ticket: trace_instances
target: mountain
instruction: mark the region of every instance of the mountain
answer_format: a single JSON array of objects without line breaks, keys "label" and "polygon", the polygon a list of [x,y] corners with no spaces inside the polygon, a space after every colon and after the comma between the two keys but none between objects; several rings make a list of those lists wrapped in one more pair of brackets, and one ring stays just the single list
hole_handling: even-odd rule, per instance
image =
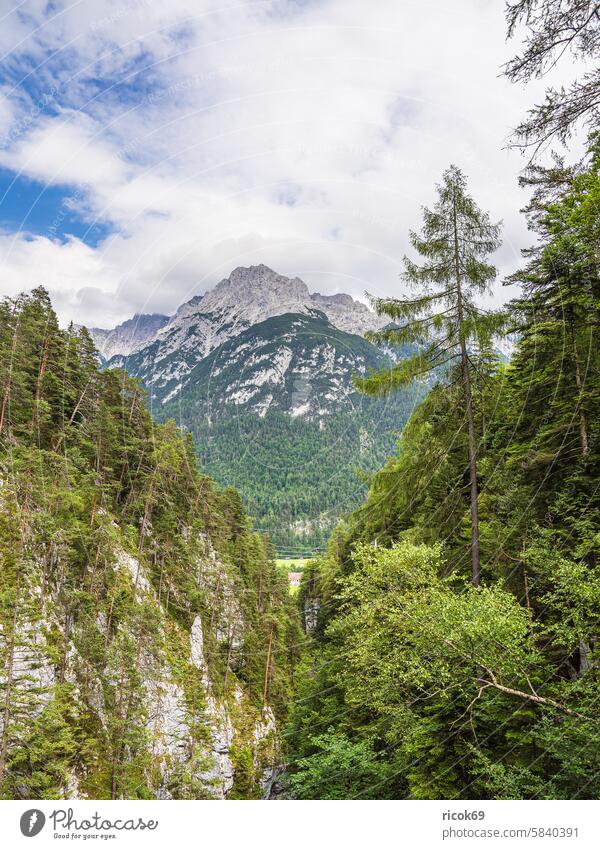
[{"label": "mountain", "polygon": [[363,485],[356,471],[372,472],[388,455],[422,388],[410,388],[383,403],[365,398],[355,390],[352,377],[390,364],[392,358],[363,338],[367,331],[381,327],[384,322],[363,304],[346,295],[311,294],[303,280],[281,276],[264,265],[236,269],[210,292],[190,299],[152,337],[126,354],[112,356],[108,365],[123,367],[147,386],[152,414],[159,420],[173,419],[193,434],[204,469],[222,483],[238,486],[260,530],[268,531],[281,553],[306,551],[323,544],[334,523],[363,496]]},{"label": "mountain", "polygon": [[308,553],[315,547],[322,546],[338,517],[354,507],[363,494],[363,483],[356,471],[373,472],[394,447],[397,436],[423,389],[412,387],[386,400],[366,398],[355,391],[351,376],[390,364],[388,357],[361,337],[338,330],[321,313],[313,315],[287,314],[270,318],[229,339],[201,361],[186,375],[183,387],[174,379],[161,387],[159,396],[168,400],[152,408],[160,421],[171,417],[192,432],[203,468],[218,480],[236,486],[244,496],[259,529],[269,533],[281,554]]},{"label": "mountain", "polygon": [[128,355],[138,347],[154,337],[158,331],[168,323],[170,317],[159,314],[135,314],[133,318],[129,319],[112,329],[91,328],[90,332],[102,359],[106,361],[116,355]]},{"label": "mountain", "polygon": [[[189,398],[195,398],[195,415],[212,417],[217,414],[247,412],[262,416],[270,409],[278,409],[294,416],[319,417],[343,407],[351,408],[360,402],[352,383],[352,375],[383,365],[389,359],[362,337],[339,330],[330,323],[322,312],[312,311],[308,314],[290,313],[280,314],[255,324],[230,337],[190,368],[181,373],[182,353],[177,349],[157,363],[155,357],[159,343],[155,342],[131,355],[124,361],[128,371],[138,377],[150,373],[152,378],[145,378],[154,399],[163,404],[183,404]],[[184,354],[186,366],[193,361]]]},{"label": "mountain", "polygon": [[[145,344],[122,345],[110,365],[121,365],[144,381],[163,402],[167,394],[161,391],[165,383],[178,380],[185,383],[186,376],[198,362],[229,339],[270,318],[287,314],[297,314],[310,316],[325,315],[334,327],[352,334],[361,334],[382,326],[385,322],[374,314],[368,307],[346,295],[327,296],[310,293],[306,284],[298,278],[289,278],[278,274],[264,265],[238,268],[206,294],[196,296],[181,306],[173,317],[145,339]],[[92,336],[102,354],[106,338],[91,329]],[[117,334],[115,341],[123,335]]]}]

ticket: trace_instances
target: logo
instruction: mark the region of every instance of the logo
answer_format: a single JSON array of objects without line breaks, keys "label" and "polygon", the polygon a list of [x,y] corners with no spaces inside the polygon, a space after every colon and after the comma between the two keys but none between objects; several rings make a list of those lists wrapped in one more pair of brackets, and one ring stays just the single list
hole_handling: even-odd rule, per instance
[{"label": "logo", "polygon": [[27,837],[32,837],[38,835],[45,825],[46,818],[43,812],[38,809],[31,809],[23,813],[20,819],[20,828],[23,835]]}]

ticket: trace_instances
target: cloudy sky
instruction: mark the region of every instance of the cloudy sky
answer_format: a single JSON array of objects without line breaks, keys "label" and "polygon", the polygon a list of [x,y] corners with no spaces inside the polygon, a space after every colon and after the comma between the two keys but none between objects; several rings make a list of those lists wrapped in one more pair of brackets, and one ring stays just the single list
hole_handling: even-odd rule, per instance
[{"label": "cloudy sky", "polygon": [[507,45],[501,0],[456,0],[424,3],[418,0],[84,0],[28,0],[0,14],[0,294],[12,294],[42,283],[50,290],[61,318],[109,327],[136,312],[172,312],[184,300],[211,287],[237,266],[264,262],[284,274],[299,275],[317,292],[397,293],[408,228],[419,226],[419,206],[433,202],[435,183],[451,161],[468,173],[472,195],[504,224],[504,243],[495,260],[503,273],[513,269],[531,238],[518,211],[525,199],[516,181],[524,162],[518,152],[505,149],[507,136],[542,89],[514,87],[500,76],[500,68],[517,46]]}]

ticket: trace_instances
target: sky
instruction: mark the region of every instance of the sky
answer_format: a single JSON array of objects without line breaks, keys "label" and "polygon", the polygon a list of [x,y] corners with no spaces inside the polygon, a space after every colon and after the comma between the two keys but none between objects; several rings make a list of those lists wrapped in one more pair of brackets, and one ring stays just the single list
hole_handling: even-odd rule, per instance
[{"label": "sky", "polygon": [[[408,230],[420,228],[420,207],[435,201],[435,185],[451,162],[464,169],[477,203],[503,222],[503,245],[494,258],[502,277],[519,266],[520,250],[533,240],[519,211],[527,199],[516,181],[525,161],[519,152],[506,146],[511,132],[544,89],[541,83],[516,87],[501,76],[501,67],[519,46],[505,43],[504,3],[499,0],[453,0],[440,3],[405,0],[28,0],[0,11],[0,295],[13,295],[41,284],[49,290],[61,320],[110,327],[138,312],[174,312],[179,304],[213,286],[238,266],[265,263],[283,274],[302,277],[313,291],[401,296],[402,256],[409,251]],[[499,288],[496,299],[507,298],[507,290]]]}]

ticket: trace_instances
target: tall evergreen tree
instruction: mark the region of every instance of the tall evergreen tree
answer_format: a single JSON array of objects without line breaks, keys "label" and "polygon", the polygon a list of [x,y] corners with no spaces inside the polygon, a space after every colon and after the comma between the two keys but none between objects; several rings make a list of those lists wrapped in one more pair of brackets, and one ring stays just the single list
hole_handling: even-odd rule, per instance
[{"label": "tall evergreen tree", "polygon": [[477,462],[477,440],[472,392],[472,370],[476,361],[476,353],[489,352],[494,334],[503,326],[503,315],[478,307],[475,296],[486,294],[496,275],[496,269],[486,258],[499,247],[500,224],[492,222],[488,214],[479,209],[466,190],[466,178],[457,166],[451,166],[444,174],[433,209],[423,208],[423,226],[421,234],[411,231],[410,240],[413,247],[425,260],[421,266],[405,256],[404,280],[416,291],[412,299],[378,298],[372,300],[378,313],[401,322],[370,335],[373,341],[395,345],[411,343],[419,346],[416,353],[388,370],[371,374],[356,381],[360,389],[371,396],[385,394],[429,373],[453,375],[453,365],[458,363],[467,421],[470,488],[472,581],[478,587],[480,580]]}]

